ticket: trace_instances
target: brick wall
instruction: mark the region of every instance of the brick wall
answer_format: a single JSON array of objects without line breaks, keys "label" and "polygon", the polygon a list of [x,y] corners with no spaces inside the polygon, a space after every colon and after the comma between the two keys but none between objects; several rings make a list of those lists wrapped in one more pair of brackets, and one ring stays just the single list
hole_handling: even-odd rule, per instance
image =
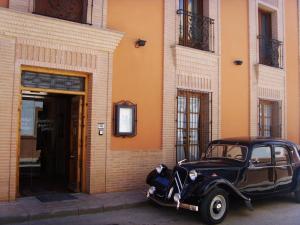
[{"label": "brick wall", "polygon": [[119,150],[121,151],[113,150],[108,152],[107,159],[107,163],[106,190],[107,192],[132,190],[132,189],[144,187],[146,185],[145,181],[148,174],[153,169],[162,162],[162,151],[159,149],[152,149],[154,150],[142,151],[129,151]]},{"label": "brick wall", "polygon": [[10,173],[13,173],[15,170],[12,165],[15,161],[16,157],[12,157],[16,152],[16,135],[17,129],[16,125],[12,123],[13,119],[13,115],[15,110],[13,98],[16,97],[14,89],[12,88],[14,84],[14,72],[15,66],[14,64],[15,60],[14,56],[15,48],[15,39],[11,37],[1,36],[0,37],[0,52],[1,56],[0,67],[0,72],[1,76],[0,83],[0,94],[1,98],[0,105],[0,152],[1,156],[0,175],[0,200],[6,200],[11,198],[10,190],[10,186],[12,183],[12,189],[14,186],[13,177],[10,177]]}]

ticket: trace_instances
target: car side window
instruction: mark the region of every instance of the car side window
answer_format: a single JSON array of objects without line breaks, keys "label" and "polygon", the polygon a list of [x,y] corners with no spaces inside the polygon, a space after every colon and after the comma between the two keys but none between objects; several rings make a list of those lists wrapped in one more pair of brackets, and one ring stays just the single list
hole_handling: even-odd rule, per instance
[{"label": "car side window", "polygon": [[269,146],[258,146],[260,147],[255,147],[252,152],[251,159],[251,163],[255,166],[267,166],[272,164],[271,147]]},{"label": "car side window", "polygon": [[290,164],[290,160],[289,153],[286,147],[280,146],[275,146],[275,159],[276,165],[283,166],[281,165],[286,165]]}]

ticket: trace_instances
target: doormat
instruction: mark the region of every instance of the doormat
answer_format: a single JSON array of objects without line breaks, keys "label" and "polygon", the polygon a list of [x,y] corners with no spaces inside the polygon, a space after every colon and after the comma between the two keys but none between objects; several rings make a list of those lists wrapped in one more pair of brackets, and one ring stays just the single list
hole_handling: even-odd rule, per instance
[{"label": "doormat", "polygon": [[66,193],[52,193],[50,194],[45,194],[37,196],[35,197],[42,202],[50,202],[59,201],[74,200],[78,198],[70,194]]}]

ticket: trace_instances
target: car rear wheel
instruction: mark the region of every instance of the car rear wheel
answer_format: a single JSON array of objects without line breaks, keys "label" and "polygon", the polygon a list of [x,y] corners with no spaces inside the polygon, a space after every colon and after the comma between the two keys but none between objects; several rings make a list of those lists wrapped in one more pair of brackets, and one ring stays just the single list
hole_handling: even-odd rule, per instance
[{"label": "car rear wheel", "polygon": [[203,200],[201,204],[200,209],[201,216],[205,223],[210,224],[217,224],[222,222],[226,216],[227,214],[229,204],[228,199],[228,195],[226,191],[222,189],[217,188],[217,189],[212,190]]}]

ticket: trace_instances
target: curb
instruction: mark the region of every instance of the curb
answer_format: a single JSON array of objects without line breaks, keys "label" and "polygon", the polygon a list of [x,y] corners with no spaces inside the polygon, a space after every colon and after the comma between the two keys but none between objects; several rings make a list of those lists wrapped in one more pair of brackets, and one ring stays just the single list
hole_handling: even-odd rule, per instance
[{"label": "curb", "polygon": [[77,216],[90,214],[105,213],[103,212],[115,211],[125,209],[133,208],[141,206],[145,206],[147,202],[148,201],[144,200],[143,201],[131,203],[127,203],[118,205],[108,206],[99,205],[99,207],[83,208],[76,208],[69,210],[54,212],[45,213],[37,214],[32,215],[28,213],[26,213],[26,215],[15,216],[5,217],[0,218],[0,225],[4,225],[14,223],[18,223],[36,221],[46,219],[55,218],[59,218],[71,216]]}]

